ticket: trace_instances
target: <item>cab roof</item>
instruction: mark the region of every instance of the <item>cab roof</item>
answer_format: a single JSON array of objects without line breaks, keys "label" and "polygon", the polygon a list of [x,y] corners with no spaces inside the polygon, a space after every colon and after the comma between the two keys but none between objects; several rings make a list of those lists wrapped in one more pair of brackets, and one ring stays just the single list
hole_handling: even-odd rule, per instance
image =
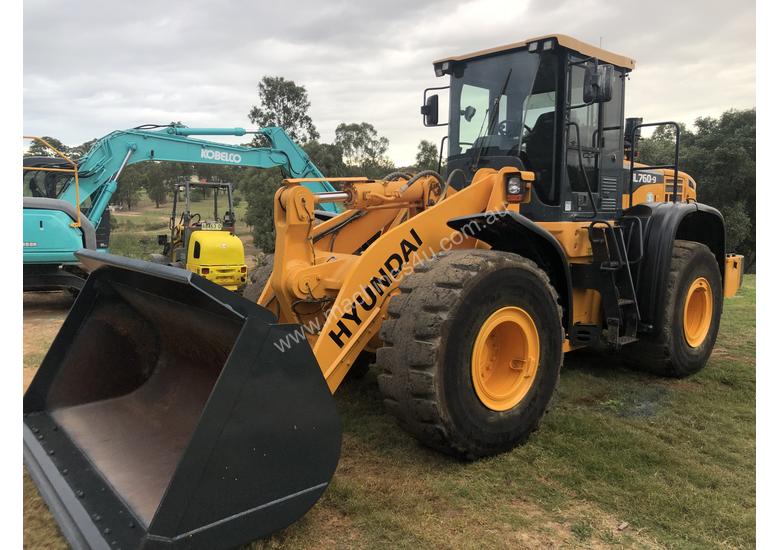
[{"label": "cab roof", "polygon": [[635,68],[635,60],[600,48],[586,43],[564,34],[550,34],[527,39],[523,41],[508,44],[461,55],[447,57],[433,61],[434,65],[449,61],[463,61],[514,50],[524,49],[534,44],[541,50],[549,40],[553,40],[553,45],[557,45],[585,55],[630,71]]}]

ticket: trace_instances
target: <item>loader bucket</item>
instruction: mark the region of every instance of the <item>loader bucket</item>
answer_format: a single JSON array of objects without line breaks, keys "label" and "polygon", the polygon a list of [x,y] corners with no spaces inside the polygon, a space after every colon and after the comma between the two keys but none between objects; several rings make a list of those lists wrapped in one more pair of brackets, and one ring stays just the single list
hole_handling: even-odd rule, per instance
[{"label": "loader bucket", "polygon": [[91,273],[25,395],[24,400],[24,456],[27,469],[73,548],[139,549],[176,548],[229,548],[266,536],[296,521],[319,499],[333,475],[340,454],[341,430],[335,403],[305,337],[298,345],[296,325],[279,325],[272,313],[186,270],[89,251],[76,253]]}]

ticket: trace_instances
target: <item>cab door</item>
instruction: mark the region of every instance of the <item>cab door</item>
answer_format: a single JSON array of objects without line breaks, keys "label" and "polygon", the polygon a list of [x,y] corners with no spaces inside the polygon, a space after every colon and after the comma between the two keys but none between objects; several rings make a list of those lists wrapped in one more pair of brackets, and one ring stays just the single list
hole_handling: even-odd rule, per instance
[{"label": "cab door", "polygon": [[564,217],[567,213],[574,217],[594,217],[614,215],[618,207],[618,191],[621,187],[623,156],[623,132],[622,128],[623,106],[623,74],[615,69],[612,78],[612,98],[608,101],[586,103],[583,94],[586,75],[586,63],[594,61],[570,54],[569,64],[565,126],[565,162],[562,206]]}]

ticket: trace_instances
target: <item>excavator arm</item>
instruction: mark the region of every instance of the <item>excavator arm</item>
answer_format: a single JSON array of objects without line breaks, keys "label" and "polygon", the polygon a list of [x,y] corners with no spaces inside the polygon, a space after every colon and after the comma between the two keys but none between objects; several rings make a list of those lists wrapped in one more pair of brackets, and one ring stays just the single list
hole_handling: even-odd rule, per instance
[{"label": "excavator arm", "polygon": [[[153,130],[141,128],[113,132],[97,141],[79,164],[79,174],[78,183],[73,179],[67,184],[59,198],[73,204],[78,200],[82,203],[92,196],[93,202],[87,217],[94,226],[98,224],[117,187],[120,174],[127,165],[148,161],[162,161],[249,167],[265,169],[279,167],[287,178],[315,178],[308,186],[315,193],[334,190],[308,156],[280,127],[263,128],[254,132],[239,128],[193,128],[169,126]],[[248,134],[259,134],[265,136],[270,143],[270,147],[250,147],[215,142],[198,139],[192,136],[243,136]],[[339,212],[333,204],[322,206],[327,210]]]}]

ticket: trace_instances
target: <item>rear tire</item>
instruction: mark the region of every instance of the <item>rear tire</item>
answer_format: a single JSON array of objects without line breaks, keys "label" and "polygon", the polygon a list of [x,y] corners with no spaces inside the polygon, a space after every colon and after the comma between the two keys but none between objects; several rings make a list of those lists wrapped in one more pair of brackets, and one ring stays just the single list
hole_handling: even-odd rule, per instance
[{"label": "rear tire", "polygon": [[[388,306],[388,318],[380,329],[384,345],[377,350],[378,380],[387,410],[395,416],[401,426],[424,444],[451,455],[471,459],[504,452],[525,441],[538,426],[557,385],[563,354],[562,313],[557,301],[557,295],[546,274],[534,262],[514,254],[490,250],[452,251],[420,265],[400,283],[400,294],[393,297]],[[483,333],[495,316],[506,310],[523,311],[533,322],[533,334],[538,358],[491,362],[493,366],[504,365],[529,379],[516,404],[509,403],[503,410],[490,409],[478,393],[479,379],[475,374],[475,357],[482,357],[481,350],[488,350],[488,357],[506,357],[502,350],[513,349],[513,338],[492,340],[492,347],[481,347]],[[520,338],[527,343],[532,340],[521,333]]]},{"label": "rear tire", "polygon": [[[662,294],[662,315],[657,324],[658,332],[625,348],[625,356],[631,366],[660,375],[681,378],[697,372],[705,366],[716,341],[722,309],[723,299],[721,274],[715,257],[708,247],[700,243],[675,239],[667,285]],[[690,319],[686,329],[686,318]],[[705,304],[709,301],[709,309]]]}]

